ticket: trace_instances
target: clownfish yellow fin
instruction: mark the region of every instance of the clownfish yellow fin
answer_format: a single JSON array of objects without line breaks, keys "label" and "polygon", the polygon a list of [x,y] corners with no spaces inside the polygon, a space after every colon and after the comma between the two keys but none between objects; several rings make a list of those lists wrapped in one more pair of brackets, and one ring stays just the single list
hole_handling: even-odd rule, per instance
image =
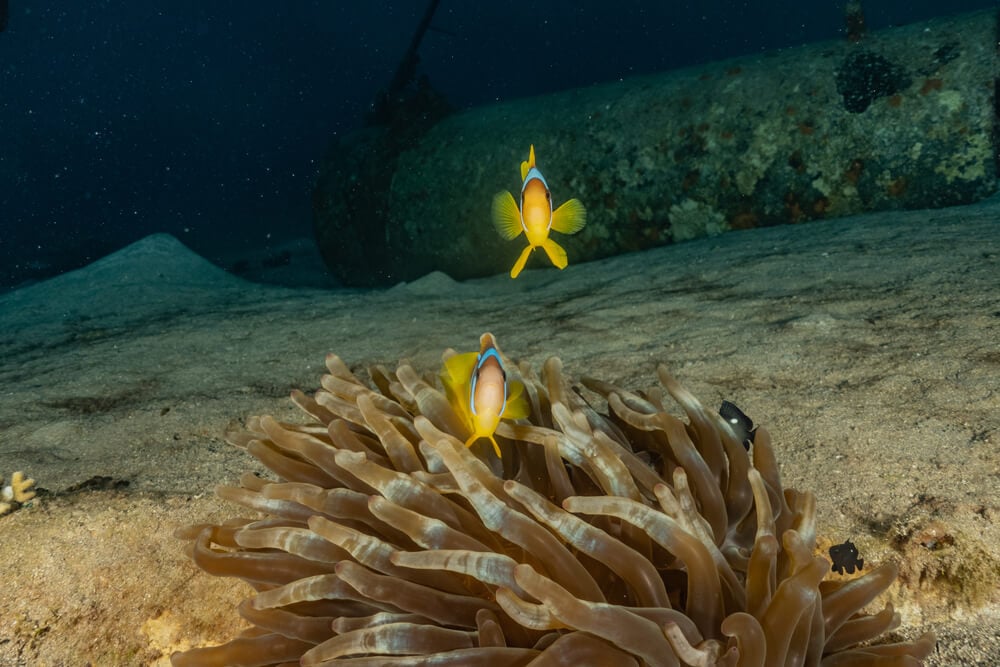
[{"label": "clownfish yellow fin", "polygon": [[567,201],[560,206],[553,212],[551,226],[553,230],[563,234],[573,234],[581,230],[586,225],[586,209],[579,200],[574,198]]},{"label": "clownfish yellow fin", "polygon": [[560,269],[564,269],[568,263],[567,255],[564,249],[557,243],[548,237],[541,245],[548,256],[553,265]]},{"label": "clownfish yellow fin", "polygon": [[521,177],[523,183],[530,169],[536,166],[533,143],[529,151],[529,160],[521,162]]},{"label": "clownfish yellow fin", "polygon": [[514,380],[509,383],[508,396],[502,416],[505,419],[519,419],[527,417],[530,413],[530,406],[524,391],[524,385],[518,381]]},{"label": "clownfish yellow fin", "polygon": [[468,405],[471,376],[478,358],[478,353],[472,352],[461,354],[455,354],[445,361],[440,376],[447,398],[461,419],[467,422],[471,419]]},{"label": "clownfish yellow fin", "polygon": [[456,354],[447,359],[444,363],[444,370],[442,374],[442,380],[455,385],[469,382],[474,368],[479,356],[477,352],[468,352],[470,353]]},{"label": "clownfish yellow fin", "polygon": [[533,249],[529,244],[522,252],[518,259],[515,263],[510,272],[510,275],[512,279],[516,278],[523,269]]},{"label": "clownfish yellow fin", "polygon": [[493,199],[491,214],[494,227],[500,236],[506,240],[511,240],[517,237],[523,230],[520,213],[516,201],[510,192],[504,191],[496,194]]},{"label": "clownfish yellow fin", "polygon": [[478,439],[485,437],[490,441],[498,458],[502,458],[501,451],[498,444],[492,434],[486,434],[475,432],[465,441],[465,447],[468,448],[472,446]]}]

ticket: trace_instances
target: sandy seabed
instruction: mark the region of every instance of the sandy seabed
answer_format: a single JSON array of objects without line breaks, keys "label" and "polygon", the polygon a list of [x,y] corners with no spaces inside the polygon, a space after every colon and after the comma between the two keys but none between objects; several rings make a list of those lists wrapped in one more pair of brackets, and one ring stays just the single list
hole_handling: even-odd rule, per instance
[{"label": "sandy seabed", "polygon": [[560,355],[568,378],[591,375],[634,389],[653,385],[660,362],[706,404],[732,400],[771,432],[786,485],[817,494],[821,545],[853,540],[869,567],[888,560],[898,563],[902,577],[886,596],[903,615],[896,638],[912,638],[932,628],[940,642],[928,665],[995,665],[1000,636],[1000,198],[968,207],[870,215],[833,221],[739,232],[568,268],[529,270],[516,281],[500,276],[458,284],[440,273],[383,291],[288,289],[245,282],[214,267],[169,236],[153,236],[81,270],[0,296],[0,475],[22,470],[37,481],[39,497],[0,521],[0,665],[167,665],[171,651],[227,639],[242,628],[234,607],[250,590],[242,582],[209,577],[190,564],[172,533],[177,526],[234,516],[238,510],[214,498],[212,489],[254,466],[245,454],[223,442],[222,433],[254,413],[304,421],[287,396],[293,388],[317,389],[326,353],[335,352],[356,370],[405,358],[421,369],[437,370],[443,349],[474,350],[481,332],[493,331],[507,355],[539,366],[547,356]]}]

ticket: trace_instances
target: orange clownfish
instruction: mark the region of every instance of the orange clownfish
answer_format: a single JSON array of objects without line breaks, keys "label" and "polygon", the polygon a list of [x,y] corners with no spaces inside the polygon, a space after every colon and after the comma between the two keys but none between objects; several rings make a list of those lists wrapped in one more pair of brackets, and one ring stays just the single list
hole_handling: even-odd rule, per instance
[{"label": "orange clownfish", "polygon": [[492,333],[484,333],[480,338],[481,347],[480,352],[457,354],[447,359],[440,375],[450,402],[467,425],[471,434],[464,444],[468,447],[481,438],[489,438],[498,457],[502,454],[493,435],[501,419],[516,419],[526,417],[530,411],[522,382],[508,379],[504,364]]},{"label": "orange clownfish", "polygon": [[560,269],[567,267],[567,256],[565,250],[549,237],[550,229],[563,234],[574,234],[584,227],[586,220],[586,210],[578,199],[570,199],[553,211],[551,193],[544,177],[536,166],[534,148],[531,144],[528,160],[520,164],[522,181],[520,208],[511,193],[506,191],[496,194],[493,199],[492,210],[493,223],[500,236],[507,240],[515,239],[523,230],[529,244],[524,250],[510,271],[511,278],[516,278],[523,269],[530,254],[537,247],[543,248],[553,265]]}]

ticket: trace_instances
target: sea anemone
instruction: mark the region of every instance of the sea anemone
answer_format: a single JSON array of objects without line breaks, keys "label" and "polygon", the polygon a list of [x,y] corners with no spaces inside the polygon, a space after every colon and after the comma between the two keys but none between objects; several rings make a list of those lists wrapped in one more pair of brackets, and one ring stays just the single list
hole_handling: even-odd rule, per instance
[{"label": "sea anemone", "polygon": [[370,370],[371,386],[359,380],[339,358],[330,354],[320,388],[312,397],[296,391],[291,397],[312,419],[306,424],[281,423],[270,417],[253,418],[230,440],[267,466],[276,479],[244,474],[238,487],[220,486],[218,496],[246,507],[253,516],[179,530],[196,565],[213,575],[240,577],[257,591],[237,609],[253,627],[228,643],[172,655],[173,665],[536,665],[825,665],[917,665],[934,647],[930,634],[910,643],[875,644],[879,637],[900,623],[890,604],[872,616],[861,611],[896,578],[896,566],[885,563],[848,582],[824,580],[830,564],[816,553],[816,503],[812,493],[783,489],[770,436],[759,427],[750,452],[716,413],[706,409],[661,366],[658,379],[687,416],[686,423],[665,409],[659,388],[637,393],[587,377],[571,388],[556,357],[546,361],[539,376],[525,363],[519,367],[531,404],[530,418],[498,428],[501,460],[488,445],[466,448],[467,429],[434,381],[402,362],[394,374],[379,366]]}]

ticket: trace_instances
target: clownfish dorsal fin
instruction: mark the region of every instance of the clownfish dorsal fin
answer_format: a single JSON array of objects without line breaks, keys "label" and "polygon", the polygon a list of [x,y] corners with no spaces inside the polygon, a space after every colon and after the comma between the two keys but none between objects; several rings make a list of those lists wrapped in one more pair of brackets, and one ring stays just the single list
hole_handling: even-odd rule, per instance
[{"label": "clownfish dorsal fin", "polygon": [[522,182],[524,181],[530,169],[534,168],[536,164],[533,144],[531,143],[529,153],[529,160],[521,162],[521,172]]},{"label": "clownfish dorsal fin", "polygon": [[480,335],[480,354],[483,354],[490,349],[496,349],[499,353],[495,337],[491,332],[486,332]]}]

